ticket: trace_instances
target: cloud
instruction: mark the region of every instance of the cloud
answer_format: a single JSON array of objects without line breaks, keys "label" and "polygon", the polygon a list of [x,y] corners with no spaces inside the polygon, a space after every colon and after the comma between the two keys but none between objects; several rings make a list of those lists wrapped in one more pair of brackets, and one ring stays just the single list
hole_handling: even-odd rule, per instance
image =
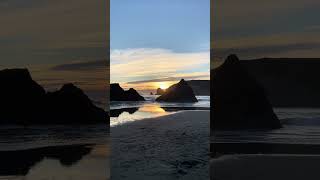
[{"label": "cloud", "polygon": [[101,69],[106,71],[109,66],[109,62],[106,60],[96,60],[94,61],[78,62],[63,64],[57,65],[51,68],[51,70],[58,71],[88,71],[97,70],[101,70]]},{"label": "cloud", "polygon": [[[297,14],[297,12],[304,12],[310,10],[310,9],[319,7],[320,3],[318,0],[303,0],[305,1],[297,0],[270,0],[266,1],[246,0],[236,1],[238,0],[224,0],[222,1],[213,1],[212,6],[213,17],[211,18],[212,22],[216,23],[216,28],[236,27],[240,25],[254,26],[258,24],[264,24],[273,21],[275,22],[283,20],[284,17],[292,16],[293,14]],[[303,14],[299,14],[300,17]]]},{"label": "cloud", "polygon": [[238,0],[226,0],[222,1],[215,1],[212,3],[211,20],[211,40],[212,61],[219,61],[223,59],[230,53],[236,53],[242,58],[277,57],[290,57],[294,56],[303,57],[319,57],[320,43],[319,24],[317,20],[319,18],[318,9],[320,5],[320,1],[316,0],[307,0],[303,1],[299,0],[270,0],[266,1],[246,0],[236,1]]},{"label": "cloud", "polygon": [[136,49],[121,49],[111,50],[111,59],[110,66],[111,82],[123,82],[142,81],[152,79],[158,79],[172,77],[176,77],[177,74],[186,75],[190,73],[199,72],[205,72],[209,71],[209,61],[210,57],[209,52],[202,52],[180,53],[174,52],[170,50],[166,49],[138,48]]},{"label": "cloud", "polygon": [[234,38],[228,38],[217,40],[211,50],[213,60],[224,59],[227,55],[231,54],[238,54],[242,58],[248,59],[264,57],[319,57],[320,41],[320,34],[316,32],[301,32],[299,33],[286,33],[274,34],[266,36],[264,35]]},{"label": "cloud", "polygon": [[[29,0],[28,2],[19,0],[2,0],[0,3],[0,21],[2,25],[0,31],[0,52],[5,60],[2,64],[29,64],[40,63],[45,64],[70,61],[75,57],[105,58],[108,56],[107,51],[109,48],[107,43],[109,40],[107,29],[109,22],[107,15],[109,10],[107,1],[75,0],[70,0],[66,1],[60,0]],[[93,55],[84,49],[90,49],[96,53],[98,57],[89,57]]]},{"label": "cloud", "polygon": [[183,74],[177,75],[174,77],[169,77],[156,79],[152,79],[139,81],[127,82],[127,84],[135,84],[146,83],[157,82],[174,81],[180,81],[182,79],[187,79],[187,80],[191,79],[195,80],[196,79],[208,79],[210,75],[209,72],[205,72],[203,73],[199,73]]},{"label": "cloud", "polygon": [[34,80],[40,84],[46,89],[50,91],[58,89],[65,83],[74,83],[86,92],[88,93],[100,91],[98,92],[106,92],[109,82],[109,73],[108,68],[106,65],[107,61],[103,60],[93,60],[91,61],[84,61],[62,64],[53,64],[39,65],[33,64],[25,67],[29,69]]}]

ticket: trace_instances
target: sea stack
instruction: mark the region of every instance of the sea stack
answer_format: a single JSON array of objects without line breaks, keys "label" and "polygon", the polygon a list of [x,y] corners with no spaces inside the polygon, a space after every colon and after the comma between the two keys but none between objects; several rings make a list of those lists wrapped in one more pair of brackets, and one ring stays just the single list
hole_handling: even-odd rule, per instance
[{"label": "sea stack", "polygon": [[198,101],[192,89],[184,79],[183,78],[180,82],[169,87],[161,96],[156,99],[156,101],[171,102],[196,102]]},{"label": "sea stack", "polygon": [[135,89],[131,88],[127,91],[123,90],[118,83],[112,83],[114,84],[110,84],[110,101],[145,101],[144,97],[141,96]]},{"label": "sea stack", "polygon": [[1,85],[0,90],[0,124],[12,123],[12,124],[28,122],[32,120],[37,119],[39,115],[38,112],[42,112],[43,105],[43,101],[45,96],[45,90],[37,83],[32,79],[30,74],[27,69],[5,69],[0,71],[0,81]]},{"label": "sea stack", "polygon": [[36,124],[73,124],[104,123],[108,123],[108,114],[102,109],[96,107],[86,95],[82,92],[83,91],[72,84],[65,84],[59,91],[48,93],[37,83],[32,79],[28,70],[26,69],[6,69],[1,71],[0,72],[0,81],[1,85],[0,92],[0,124],[17,124],[21,125]]},{"label": "sea stack", "polygon": [[221,66],[212,71],[212,109],[213,107],[211,122],[211,129],[246,129],[255,128],[272,129],[282,127],[279,120],[273,111],[272,107],[267,98],[263,88],[257,82],[254,77],[250,76],[246,70],[241,64],[237,56],[235,55],[230,55]]},{"label": "sea stack", "polygon": [[61,124],[66,123],[105,123],[108,117],[106,112],[102,109],[95,106],[89,98],[82,90],[71,83],[67,84],[64,84],[60,90],[53,92],[47,93],[46,100],[48,115],[50,112],[50,117],[46,117],[51,120],[48,122],[53,122]]}]

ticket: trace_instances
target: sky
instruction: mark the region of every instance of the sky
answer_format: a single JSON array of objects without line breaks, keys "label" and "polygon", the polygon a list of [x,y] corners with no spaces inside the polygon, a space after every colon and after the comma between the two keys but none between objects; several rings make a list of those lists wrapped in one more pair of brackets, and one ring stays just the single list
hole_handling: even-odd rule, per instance
[{"label": "sky", "polygon": [[106,97],[108,76],[109,48],[108,44],[109,40],[108,31],[109,19],[107,15],[109,11],[108,3],[104,0],[70,0],[66,1],[62,0],[0,0],[0,21],[1,25],[0,32],[0,69],[9,68],[28,68],[34,80],[41,84],[49,91],[60,88],[65,83],[74,83],[89,94],[99,93]]},{"label": "sky", "polygon": [[210,59],[210,0],[128,0],[111,0],[111,17],[110,42],[111,52],[110,65],[111,83],[120,83],[122,87],[127,88],[133,87],[138,90],[153,90],[159,87],[162,82],[162,87],[170,85],[178,81],[182,78],[189,79],[209,79]]},{"label": "sky", "polygon": [[225,0],[221,1],[212,1],[211,22],[212,27],[211,30],[212,36],[211,36],[212,68],[216,67],[230,54],[237,54],[242,59],[250,59],[266,57],[320,57],[320,32],[319,11],[320,1],[316,0],[265,0],[261,1],[251,0]]}]

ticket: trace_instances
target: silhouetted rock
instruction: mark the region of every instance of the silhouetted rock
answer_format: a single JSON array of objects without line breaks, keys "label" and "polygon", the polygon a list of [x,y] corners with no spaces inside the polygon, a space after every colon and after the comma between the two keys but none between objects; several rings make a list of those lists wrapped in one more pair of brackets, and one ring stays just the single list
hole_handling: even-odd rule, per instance
[{"label": "silhouetted rock", "polygon": [[194,94],[192,89],[183,78],[180,82],[169,87],[164,93],[164,94],[157,98],[156,101],[173,102],[197,102],[197,100]]},{"label": "silhouetted rock", "polygon": [[124,101],[125,99],[125,92],[120,86],[118,83],[112,83],[114,84],[110,84],[110,101]]},{"label": "silhouetted rock", "polygon": [[150,95],[153,95],[153,92],[150,92]]},{"label": "silhouetted rock", "polygon": [[212,72],[212,109],[213,107],[211,122],[211,129],[237,129],[260,128],[272,129],[273,128],[280,128],[281,125],[279,120],[273,111],[272,107],[265,94],[263,87],[260,86],[254,78],[249,75],[245,68],[244,69],[236,55],[230,55],[223,64]]},{"label": "silhouetted rock", "polygon": [[1,85],[0,90],[0,124],[43,124],[60,123],[64,124],[75,123],[106,123],[108,119],[107,113],[102,109],[96,107],[84,93],[78,88],[71,84],[66,84],[58,91],[50,93],[46,93],[44,89],[32,79],[27,69],[6,69],[1,71],[0,72],[0,81]]},{"label": "silhouetted rock", "polygon": [[137,91],[132,88],[131,88],[127,91],[123,90],[118,83],[113,83],[115,84],[110,84],[110,101],[145,101],[145,100]]},{"label": "silhouetted rock", "polygon": [[158,88],[156,92],[156,95],[160,95],[164,94],[165,90],[160,88]]},{"label": "silhouetted rock", "polygon": [[145,100],[135,89],[131,88],[129,90],[125,91],[125,94],[126,100],[131,101],[143,101]]},{"label": "silhouetted rock", "polygon": [[189,80],[191,81],[187,81],[187,82],[191,88],[192,88],[195,95],[204,96],[210,96],[210,80]]},{"label": "silhouetted rock", "polygon": [[30,121],[38,118],[39,114],[38,113],[39,110],[41,112],[43,105],[43,99],[45,96],[45,90],[31,78],[30,74],[27,69],[6,69],[0,71],[0,123],[23,123],[26,121]]},{"label": "silhouetted rock", "polygon": [[61,123],[100,123],[107,122],[108,117],[106,112],[102,109],[95,106],[88,97],[82,90],[70,83],[71,84],[65,84],[60,90],[53,92],[48,92],[46,98],[47,110],[51,115],[47,118],[51,120],[48,122]]}]

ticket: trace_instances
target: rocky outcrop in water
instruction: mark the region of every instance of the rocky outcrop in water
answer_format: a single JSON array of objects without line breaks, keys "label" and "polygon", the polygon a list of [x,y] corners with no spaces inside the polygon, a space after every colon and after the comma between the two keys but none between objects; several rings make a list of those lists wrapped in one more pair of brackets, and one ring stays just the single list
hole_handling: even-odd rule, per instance
[{"label": "rocky outcrop in water", "polygon": [[253,77],[249,75],[245,68],[241,64],[237,56],[231,54],[221,66],[213,70],[212,75],[212,104],[211,129],[237,129],[260,128],[272,129],[273,128],[280,128],[281,125],[279,120],[273,111],[272,107],[267,98],[263,88]]},{"label": "rocky outcrop in water", "polygon": [[78,88],[71,84],[66,84],[59,91],[46,93],[44,89],[32,79],[28,69],[6,69],[1,71],[0,72],[0,81],[1,85],[0,90],[0,124],[54,124],[59,123],[63,124],[78,123],[108,123],[108,114],[102,109],[96,107],[86,95]]},{"label": "rocky outcrop in water", "polygon": [[46,101],[48,113],[51,113],[50,117],[47,118],[50,119],[50,122],[60,123],[64,124],[65,123],[86,123],[107,122],[108,118],[105,111],[103,109],[96,107],[88,97],[81,89],[77,87],[72,84],[65,84],[59,91],[52,92],[47,93],[46,97]]},{"label": "rocky outcrop in water", "polygon": [[113,83],[115,84],[110,84],[110,101],[145,101],[145,100],[135,89],[131,88],[130,89],[126,91],[122,89],[118,83]]},{"label": "rocky outcrop in water", "polygon": [[161,96],[156,99],[156,101],[171,102],[197,102],[197,98],[196,98],[194,93],[192,89],[183,78],[180,82],[169,87]]},{"label": "rocky outcrop in water", "polygon": [[165,90],[164,89],[158,88],[156,92],[156,95],[161,95],[165,93]]}]

